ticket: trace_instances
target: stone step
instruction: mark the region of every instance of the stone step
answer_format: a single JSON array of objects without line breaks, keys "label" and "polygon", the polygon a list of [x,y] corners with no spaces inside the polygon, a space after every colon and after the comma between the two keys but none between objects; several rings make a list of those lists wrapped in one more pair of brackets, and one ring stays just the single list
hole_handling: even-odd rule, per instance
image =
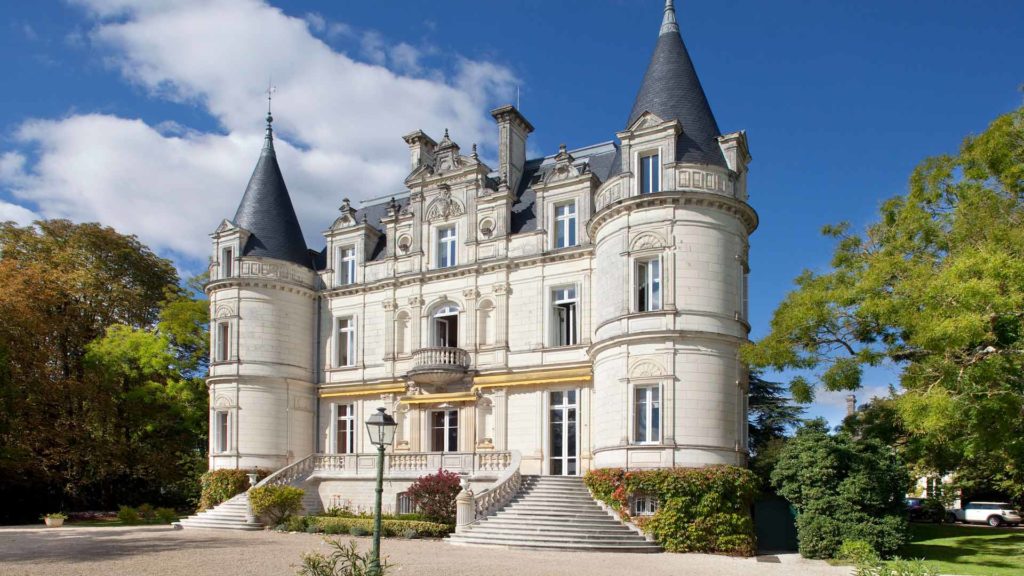
[{"label": "stone step", "polygon": [[654,544],[642,539],[637,539],[627,535],[618,535],[594,537],[583,537],[571,535],[539,534],[515,534],[487,533],[474,531],[455,536],[477,539],[512,541],[522,544],[575,543],[597,545],[607,544],[614,545],[643,545]]},{"label": "stone step", "polygon": [[607,543],[553,542],[520,542],[516,540],[480,538],[456,535],[448,538],[449,543],[456,545],[468,545],[491,546],[510,548],[520,548],[577,551],[637,553],[661,553],[661,548],[655,544],[649,543],[640,544],[636,543]]},{"label": "stone step", "polygon": [[593,512],[604,512],[601,508],[591,501],[588,503],[564,502],[552,502],[538,501],[527,498],[510,503],[506,508],[530,509],[545,510],[569,510]]},{"label": "stone step", "polygon": [[207,521],[197,520],[191,520],[185,519],[173,524],[175,528],[194,528],[254,531],[263,530],[263,524],[248,524],[243,522],[233,523],[215,523]]},{"label": "stone step", "polygon": [[485,529],[475,526],[469,535],[475,536],[486,535],[503,538],[530,539],[544,539],[578,541],[617,541],[626,540],[634,542],[636,534],[628,530],[624,531],[605,531],[593,532],[580,530],[576,531],[565,530],[553,532],[531,531],[524,529],[497,528]]},{"label": "stone step", "polygon": [[518,527],[529,527],[546,528],[558,530],[608,530],[622,528],[627,528],[622,524],[612,519],[608,521],[588,521],[537,519],[528,520],[520,519],[504,519],[493,517],[473,526],[492,526],[517,528]]},{"label": "stone step", "polygon": [[526,510],[524,511],[512,509],[507,509],[498,513],[495,517],[510,518],[556,519],[597,520],[613,519],[602,511],[596,512],[549,511]]}]

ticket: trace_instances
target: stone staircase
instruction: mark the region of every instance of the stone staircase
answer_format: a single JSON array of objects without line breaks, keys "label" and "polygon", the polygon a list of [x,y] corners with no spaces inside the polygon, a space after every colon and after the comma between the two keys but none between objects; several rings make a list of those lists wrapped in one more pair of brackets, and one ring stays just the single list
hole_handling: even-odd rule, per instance
[{"label": "stone staircase", "polygon": [[212,508],[201,512],[195,515],[184,518],[173,524],[175,528],[229,529],[234,530],[262,530],[264,526],[260,523],[246,523],[246,517],[248,502],[247,494],[243,492]]},{"label": "stone staircase", "polygon": [[565,550],[652,553],[661,551],[660,547],[629,528],[599,506],[591,497],[581,478],[554,476],[523,476],[522,485],[518,494],[500,511],[470,526],[462,532],[448,537],[449,543],[461,545],[484,545],[538,549],[560,549]]}]

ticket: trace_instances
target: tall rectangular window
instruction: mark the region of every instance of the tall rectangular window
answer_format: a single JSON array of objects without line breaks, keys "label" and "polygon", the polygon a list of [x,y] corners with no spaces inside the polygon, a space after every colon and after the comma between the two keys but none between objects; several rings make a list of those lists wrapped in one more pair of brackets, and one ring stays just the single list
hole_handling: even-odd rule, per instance
[{"label": "tall rectangular window", "polygon": [[454,452],[458,451],[458,410],[453,409],[449,410],[439,410],[431,412],[431,450],[435,452]]},{"label": "tall rectangular window", "polygon": [[554,344],[558,346],[571,346],[577,344],[577,303],[575,286],[555,289],[552,294],[553,318],[555,333]]},{"label": "tall rectangular window", "polygon": [[565,248],[577,245],[577,228],[576,205],[575,201],[555,205],[555,216],[556,248]]},{"label": "tall rectangular window", "polygon": [[216,328],[216,361],[225,362],[229,360],[230,356],[230,326],[229,322],[218,322]]},{"label": "tall rectangular window", "polygon": [[337,261],[338,271],[337,276],[339,285],[349,285],[356,282],[356,254],[354,246],[337,248]]},{"label": "tall rectangular window", "polygon": [[662,309],[661,273],[660,258],[654,258],[645,260],[638,260],[636,266],[636,286],[637,290],[636,299],[638,312],[654,311]]},{"label": "tall rectangular window", "polygon": [[634,442],[639,443],[656,443],[660,441],[660,391],[658,386],[635,387],[634,408]]},{"label": "tall rectangular window", "polygon": [[660,155],[657,153],[640,157],[640,193],[644,194],[660,192]]},{"label": "tall rectangular window", "polygon": [[349,317],[337,318],[337,332],[336,367],[355,366],[356,334],[355,323],[353,318]]},{"label": "tall rectangular window", "polygon": [[456,262],[457,235],[455,226],[446,226],[438,229],[437,233],[438,267],[443,268],[455,266]]},{"label": "tall rectangular window", "polygon": [[229,412],[225,411],[217,411],[215,414],[215,450],[218,452],[227,452],[229,444]]},{"label": "tall rectangular window", "polygon": [[355,408],[354,404],[338,404],[336,407],[337,414],[336,423],[336,432],[335,447],[336,453],[343,454],[350,454],[355,452],[355,435],[356,431]]},{"label": "tall rectangular window", "polygon": [[233,248],[226,248],[222,251],[221,264],[221,273],[223,278],[227,278],[233,275]]}]

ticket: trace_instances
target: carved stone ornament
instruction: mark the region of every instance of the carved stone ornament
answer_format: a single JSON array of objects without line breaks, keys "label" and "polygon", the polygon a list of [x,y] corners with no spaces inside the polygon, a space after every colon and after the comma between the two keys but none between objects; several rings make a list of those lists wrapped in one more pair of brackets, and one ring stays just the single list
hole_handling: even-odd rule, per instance
[{"label": "carved stone ornament", "polygon": [[654,377],[664,375],[664,369],[657,364],[651,361],[641,361],[634,365],[630,373],[632,378]]},{"label": "carved stone ornament", "polygon": [[588,164],[584,163],[577,165],[573,156],[567,152],[566,146],[563,143],[560,147],[559,152],[555,157],[555,166],[548,174],[545,179],[545,183],[550,183],[564,180],[576,177],[586,172]]},{"label": "carved stone ornament", "polygon": [[602,208],[611,203],[621,199],[623,196],[622,187],[621,183],[617,183],[600,192],[597,197],[596,203],[596,209],[600,210]]},{"label": "carved stone ornament", "polygon": [[668,244],[658,235],[651,232],[645,232],[636,236],[630,243],[630,249],[634,251],[647,249],[662,248]]},{"label": "carved stone ornament", "polygon": [[462,215],[465,211],[464,206],[456,199],[452,196],[450,188],[446,185],[442,185],[440,191],[440,195],[430,203],[425,214],[428,221],[447,220],[451,217]]}]

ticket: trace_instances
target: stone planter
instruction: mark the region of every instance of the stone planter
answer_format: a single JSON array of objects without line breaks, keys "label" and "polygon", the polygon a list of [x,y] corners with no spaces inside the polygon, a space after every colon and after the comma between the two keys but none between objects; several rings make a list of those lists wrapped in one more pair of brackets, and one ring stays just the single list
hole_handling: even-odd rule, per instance
[{"label": "stone planter", "polygon": [[47,527],[60,527],[64,524],[65,518],[54,518],[46,517],[44,520]]}]

